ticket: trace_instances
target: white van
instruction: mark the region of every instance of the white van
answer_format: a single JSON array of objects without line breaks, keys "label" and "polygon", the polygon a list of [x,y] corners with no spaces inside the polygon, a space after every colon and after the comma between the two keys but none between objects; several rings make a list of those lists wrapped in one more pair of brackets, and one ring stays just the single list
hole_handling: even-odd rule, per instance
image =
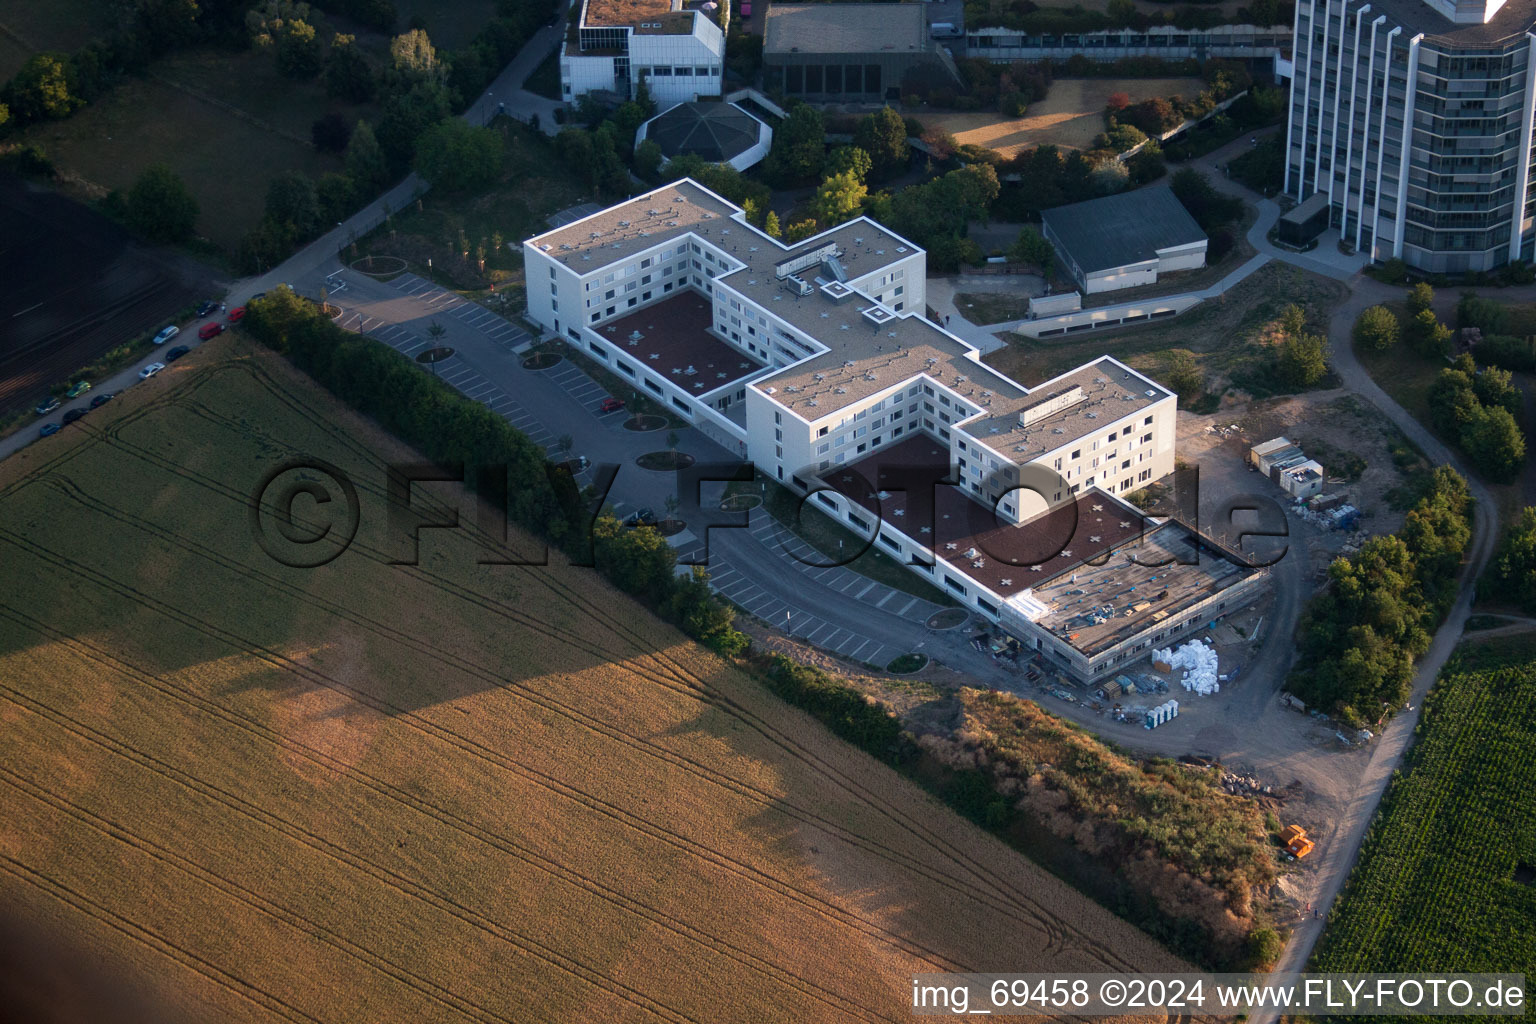
[{"label": "white van", "polygon": [[935,39],[949,39],[962,37],[964,33],[953,22],[935,22],[930,25],[930,36]]}]

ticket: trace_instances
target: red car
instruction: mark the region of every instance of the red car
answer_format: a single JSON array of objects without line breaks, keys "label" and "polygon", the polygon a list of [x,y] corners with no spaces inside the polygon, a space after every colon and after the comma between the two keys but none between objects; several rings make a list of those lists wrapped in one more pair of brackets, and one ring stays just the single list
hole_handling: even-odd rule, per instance
[{"label": "red car", "polygon": [[220,323],[214,322],[205,325],[199,330],[198,335],[201,340],[208,340],[222,333],[225,329],[224,325]]},{"label": "red car", "polygon": [[242,305],[229,311],[228,320],[231,324],[240,321],[246,313],[246,308]]},{"label": "red car", "polygon": [[601,413],[609,413],[621,410],[625,407],[624,401],[613,397],[609,397],[602,402],[599,408]]}]

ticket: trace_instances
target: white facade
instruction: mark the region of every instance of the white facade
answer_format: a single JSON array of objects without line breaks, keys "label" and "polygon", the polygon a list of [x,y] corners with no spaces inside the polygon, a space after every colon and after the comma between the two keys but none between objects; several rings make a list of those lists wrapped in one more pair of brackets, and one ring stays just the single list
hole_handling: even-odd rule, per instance
[{"label": "white facade", "polygon": [[592,91],[611,92],[632,100],[642,79],[660,108],[722,94],[725,37],[719,25],[701,11],[670,10],[648,17],[642,15],[631,24],[615,24],[596,9],[598,0],[585,0],[574,36],[563,44],[560,62],[563,99],[571,102]]},{"label": "white facade", "polygon": [[[610,366],[728,448],[750,458],[763,472],[802,493],[818,488],[817,477],[920,434],[947,450],[961,493],[996,510],[1001,522],[1019,523],[1099,491],[1118,496],[1144,487],[1173,470],[1177,398],[1172,392],[1107,356],[1029,390],[987,366],[975,348],[925,318],[926,252],[864,217],[789,247],[748,225],[741,209],[686,179],[524,242],[529,318]],[[683,290],[708,298],[708,337],[751,358],[752,371],[716,386],[664,371],[667,360],[639,361],[632,346],[604,324],[677,296]],[[833,492],[816,497],[840,518],[897,553],[934,564],[918,570],[996,622],[1007,597],[968,577],[906,534],[882,528],[869,513]]]}]

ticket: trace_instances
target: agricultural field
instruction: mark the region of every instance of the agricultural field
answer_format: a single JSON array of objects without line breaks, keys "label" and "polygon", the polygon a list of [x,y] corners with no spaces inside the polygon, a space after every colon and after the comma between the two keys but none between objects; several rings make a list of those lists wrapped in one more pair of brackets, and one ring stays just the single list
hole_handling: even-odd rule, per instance
[{"label": "agricultural field", "polygon": [[1527,1002],[1531,1000],[1536,972],[1536,805],[1530,798],[1536,786],[1536,762],[1529,756],[1536,743],[1536,643],[1529,635],[1465,641],[1436,684],[1424,705],[1424,722],[1406,767],[1393,781],[1309,970],[1327,971],[1402,971],[1521,972],[1527,976]]},{"label": "agricultural field", "polygon": [[[385,466],[417,459],[269,354],[226,336],[0,468],[0,539],[8,580],[0,611],[0,905],[75,950],[72,959],[156,982],[160,1021],[433,1020],[906,1021],[910,973],[919,970],[1178,970],[1181,964],[1152,941],[769,694],[756,680],[699,648],[585,568],[487,565],[473,530],[424,530],[412,565],[408,538],[387,525]],[[417,486],[413,503],[431,515],[462,506],[465,524],[477,522],[467,498],[447,485]],[[342,475],[354,482],[357,504],[311,502],[305,484],[340,496]],[[344,550],[312,544],[328,511],[332,538],[357,534]],[[294,500],[287,536],[270,502]],[[539,549],[517,534],[510,543],[533,562]]]},{"label": "agricultural field", "polygon": [[1111,94],[1124,91],[1134,103],[1149,98],[1178,95],[1195,96],[1207,86],[1199,78],[1102,78],[1080,79],[1058,78],[1052,83],[1046,99],[1030,104],[1024,118],[1008,118],[996,113],[922,113],[916,116],[926,127],[950,132],[960,144],[973,144],[993,149],[1010,158],[1022,150],[1046,143],[1074,149],[1087,149],[1095,136],[1104,131],[1103,112]]}]

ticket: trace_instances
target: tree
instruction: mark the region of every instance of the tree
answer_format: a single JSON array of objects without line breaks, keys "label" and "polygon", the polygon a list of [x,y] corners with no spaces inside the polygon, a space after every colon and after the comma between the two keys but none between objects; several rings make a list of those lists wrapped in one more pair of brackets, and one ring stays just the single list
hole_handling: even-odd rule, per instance
[{"label": "tree", "polygon": [[44,53],[31,56],[5,87],[3,97],[16,121],[23,124],[46,120],[67,118],[85,104],[84,100],[74,93],[71,84],[73,70],[69,58],[62,54]]},{"label": "tree", "polygon": [[1323,336],[1299,333],[1287,337],[1282,344],[1277,363],[1277,369],[1280,379],[1290,386],[1299,389],[1311,388],[1327,374],[1327,341]]},{"label": "tree", "polygon": [[352,126],[345,117],[338,113],[332,112],[313,122],[311,128],[312,145],[321,152],[340,153],[346,151],[352,132]]},{"label": "tree", "polygon": [[414,160],[416,143],[421,134],[430,126],[449,117],[451,112],[451,98],[445,86],[435,82],[423,81],[411,86],[408,91],[390,96],[385,102],[384,111],[377,128],[377,139],[391,170],[397,173],[403,172]]},{"label": "tree", "polygon": [[899,114],[888,105],[880,110],[861,119],[856,127],[854,135],[854,145],[864,151],[870,158],[872,165],[871,175],[876,180],[883,180],[902,170],[906,165],[909,153],[909,145],[906,124]]},{"label": "tree", "polygon": [[1168,99],[1161,97],[1154,97],[1123,108],[1117,116],[1120,122],[1132,124],[1150,136],[1157,136],[1180,123],[1183,119],[1175,110]]},{"label": "tree", "polygon": [[1424,308],[1411,318],[1405,332],[1406,340],[1416,352],[1427,357],[1438,357],[1445,354],[1451,335],[1450,330],[1439,322],[1432,309]]},{"label": "tree", "polygon": [[354,208],[357,198],[356,186],[350,175],[334,172],[327,172],[320,177],[316,183],[316,194],[319,212],[322,223],[340,222],[351,213]]},{"label": "tree", "polygon": [[1223,196],[1214,189],[1203,174],[1191,168],[1186,168],[1174,174],[1170,180],[1170,187],[1181,203],[1202,228],[1209,232],[1238,218],[1242,212],[1242,202],[1234,197]]},{"label": "tree", "polygon": [[374,192],[386,182],[389,176],[388,164],[371,126],[366,120],[359,120],[353,130],[345,154],[345,166],[347,174],[351,177],[360,191],[367,193]]},{"label": "tree", "polygon": [[825,146],[825,128],[821,111],[802,103],[791,108],[788,117],[775,131],[764,170],[770,179],[784,185],[798,184],[812,178],[822,166]]},{"label": "tree", "polygon": [[1457,306],[1457,327],[1477,327],[1485,336],[1505,334],[1508,328],[1508,309],[1504,304],[1492,299],[1478,297],[1475,293],[1467,292],[1462,297]]},{"label": "tree", "polygon": [[1280,331],[1287,336],[1294,337],[1304,333],[1306,326],[1306,314],[1304,309],[1296,303],[1290,303],[1281,309],[1278,319]]},{"label": "tree", "polygon": [[1192,352],[1186,349],[1174,349],[1167,353],[1165,379],[1167,383],[1186,403],[1200,396],[1204,390],[1204,379]]},{"label": "tree", "polygon": [[635,151],[634,168],[637,175],[648,182],[655,182],[659,180],[661,166],[664,156],[660,146],[654,140],[647,138],[639,143]]},{"label": "tree", "polygon": [[1355,322],[1352,334],[1354,345],[1369,351],[1383,351],[1397,344],[1401,336],[1401,328],[1396,316],[1384,306],[1376,305],[1362,311]]},{"label": "tree", "polygon": [[1022,229],[1007,254],[1009,259],[1015,262],[1042,268],[1053,267],[1055,255],[1053,246],[1033,227],[1027,226]]},{"label": "tree", "polygon": [[868,153],[856,146],[840,146],[829,155],[824,170],[824,176],[829,178],[837,175],[851,172],[861,182],[866,181],[872,168],[872,163]]},{"label": "tree", "polygon": [[325,86],[328,95],[355,103],[363,103],[372,99],[376,90],[376,82],[373,70],[365,56],[355,44],[355,36],[338,34],[333,38],[325,69]]},{"label": "tree", "polygon": [[860,209],[867,192],[866,188],[852,170],[825,179],[810,202],[812,211],[823,228],[829,228],[852,218]]},{"label": "tree", "polygon": [[1514,385],[1511,371],[1488,365],[1476,373],[1472,382],[1474,392],[1479,402],[1485,406],[1504,408],[1513,415],[1519,415],[1523,404],[1522,392]]},{"label": "tree", "polygon": [[1496,482],[1511,482],[1517,475],[1525,457],[1525,443],[1523,435],[1513,416],[1504,407],[1482,408],[1464,430],[1460,441],[1473,463],[1483,474]]},{"label": "tree", "polygon": [[314,182],[306,175],[298,171],[288,171],[279,175],[270,182],[265,205],[265,217],[275,225],[285,226],[296,238],[305,238],[312,234],[319,224],[319,202]]},{"label": "tree", "polygon": [[1432,309],[1435,294],[1433,288],[1426,282],[1421,281],[1412,286],[1406,296],[1407,310],[1411,318],[1425,311]]},{"label": "tree", "polygon": [[1482,597],[1515,602],[1529,614],[1536,613],[1536,508],[1526,507],[1521,512],[1517,520],[1508,526],[1500,542],[1486,576],[1480,583],[1479,589]]},{"label": "tree", "polygon": [[279,73],[288,78],[300,81],[312,79],[319,73],[323,65],[322,50],[315,28],[302,19],[285,22],[281,31],[276,37],[274,49],[275,60]]},{"label": "tree", "polygon": [[127,221],[130,228],[145,238],[157,242],[176,242],[188,238],[195,228],[199,213],[198,205],[185,183],[164,163],[150,166],[139,177],[128,193],[126,203]]},{"label": "tree", "polygon": [[784,228],[783,239],[786,243],[792,244],[804,240],[817,232],[817,222],[811,218],[797,222],[791,223]]},{"label": "tree", "polygon": [[429,81],[441,84],[445,72],[438,60],[437,53],[425,30],[413,29],[391,39],[389,72],[395,81],[408,87],[412,84]]},{"label": "tree", "polygon": [[501,134],[491,129],[472,125],[456,117],[439,122],[428,129],[418,138],[415,164],[418,172],[436,187],[448,192],[474,191],[487,187],[495,181],[501,170],[503,155]]},{"label": "tree", "polygon": [[769,210],[766,214],[763,227],[766,234],[773,238],[778,239],[782,237],[782,231],[779,218],[775,211]]},{"label": "tree", "polygon": [[582,128],[571,126],[562,129],[555,139],[555,150],[562,163],[574,174],[581,174],[586,178],[588,186],[595,189],[597,184],[597,171],[592,135]]}]

